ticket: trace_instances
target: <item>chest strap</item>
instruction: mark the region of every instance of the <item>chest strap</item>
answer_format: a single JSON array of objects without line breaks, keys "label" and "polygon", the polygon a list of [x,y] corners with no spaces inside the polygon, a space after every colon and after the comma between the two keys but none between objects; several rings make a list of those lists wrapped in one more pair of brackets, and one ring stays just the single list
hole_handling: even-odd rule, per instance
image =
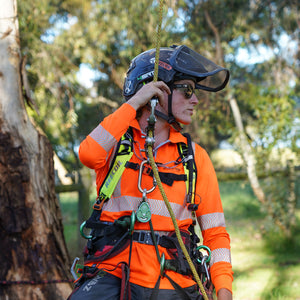
[{"label": "chest strap", "polygon": [[[187,175],[185,174],[177,174],[165,172],[159,172],[159,174],[161,181],[165,184],[169,186],[172,186],[175,180],[176,181],[187,181]],[[126,168],[129,168],[134,170],[138,170],[140,169],[140,165],[138,163],[128,162],[126,164]],[[143,173],[144,174],[146,174],[150,176],[151,177],[153,177],[153,170],[150,168],[145,167],[145,165],[144,164]]]}]

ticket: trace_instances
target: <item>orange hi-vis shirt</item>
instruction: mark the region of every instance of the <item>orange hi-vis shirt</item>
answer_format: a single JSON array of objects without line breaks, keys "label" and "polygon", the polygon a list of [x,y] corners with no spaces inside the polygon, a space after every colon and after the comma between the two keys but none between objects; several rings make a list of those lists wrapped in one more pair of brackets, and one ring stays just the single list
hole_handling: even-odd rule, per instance
[{"label": "orange hi-vis shirt", "polygon": [[[193,142],[194,155],[197,171],[196,194],[200,204],[196,212],[203,238],[203,244],[209,247],[212,252],[210,266],[212,281],[217,291],[222,288],[232,291],[232,284],[233,276],[230,251],[230,239],[226,230],[223,210],[219,192],[218,184],[214,169],[206,151],[198,145]],[[104,119],[86,138],[81,144],[79,150],[79,157],[82,163],[96,172],[96,182],[98,191],[109,169],[110,164],[113,158],[118,141],[125,134],[129,127],[133,127],[133,138],[134,142],[133,155],[129,162],[140,164],[146,159],[144,148],[145,144],[145,134],[141,132],[140,126],[136,118],[136,112],[129,104],[125,103],[113,113]],[[142,194],[138,188],[138,171],[126,167],[111,198],[104,204],[100,219],[107,222],[112,222],[124,215],[131,215],[132,211],[136,211],[142,200]],[[130,269],[130,282],[149,288],[154,288],[160,274],[160,267],[154,246],[133,241]],[[164,172],[178,174],[184,174],[183,164],[174,164],[179,157],[177,143],[182,142],[187,143],[186,138],[180,133],[171,128],[168,140],[154,149],[154,156],[159,172]],[[185,181],[174,181],[172,186],[163,183],[164,189],[176,217],[178,225],[181,230],[187,230],[192,223],[191,213],[187,208],[185,198],[187,193]],[[174,231],[174,226],[159,190],[157,186],[153,192],[146,195],[151,211],[151,218],[154,230],[157,234],[164,235]],[[129,256],[129,246],[123,252],[96,265],[100,268],[104,268],[115,276],[122,277],[121,268],[115,268],[120,261],[128,262]],[[194,285],[195,281],[189,276],[182,275],[173,271],[165,271],[177,284],[184,288]],[[141,183],[142,189],[150,190],[153,186],[153,178],[147,174],[143,174]],[[150,230],[149,223],[136,222],[133,230]],[[168,279],[164,276],[160,282],[160,289],[173,289]],[[171,259],[166,248],[158,246],[160,256],[164,252],[166,259]]]}]

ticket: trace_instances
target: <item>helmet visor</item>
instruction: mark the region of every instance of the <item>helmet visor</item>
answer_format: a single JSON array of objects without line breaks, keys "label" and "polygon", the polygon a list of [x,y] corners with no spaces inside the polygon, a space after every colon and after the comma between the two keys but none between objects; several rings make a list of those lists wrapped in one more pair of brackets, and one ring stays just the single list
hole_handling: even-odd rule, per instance
[{"label": "helmet visor", "polygon": [[216,92],[224,88],[229,80],[229,70],[219,66],[204,57],[186,46],[182,45],[177,48],[172,55],[170,59],[170,63],[175,70],[182,73],[196,78],[196,88],[199,89]]}]

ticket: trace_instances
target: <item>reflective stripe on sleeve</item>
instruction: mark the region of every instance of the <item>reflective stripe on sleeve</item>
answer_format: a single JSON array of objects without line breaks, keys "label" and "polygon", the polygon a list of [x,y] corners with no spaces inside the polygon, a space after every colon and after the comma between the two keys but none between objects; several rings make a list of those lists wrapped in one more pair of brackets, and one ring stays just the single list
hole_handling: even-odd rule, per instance
[{"label": "reflective stripe on sleeve", "polygon": [[[111,212],[130,211],[136,211],[141,201],[140,197],[123,196],[115,198],[113,196],[108,202],[103,205],[103,211]],[[148,201],[152,214],[166,217],[170,217],[168,210],[163,200],[149,199],[148,197]],[[170,203],[174,213],[177,220],[181,221],[191,219],[191,212],[181,205],[176,203]]]},{"label": "reflective stripe on sleeve", "polygon": [[200,216],[200,226],[201,230],[205,230],[217,227],[226,227],[225,222],[224,214],[222,213],[210,213],[212,214],[208,214]]},{"label": "reflective stripe on sleeve", "polygon": [[213,250],[211,253],[211,258],[210,265],[211,267],[214,263],[221,262],[226,262],[231,264],[231,253],[229,249],[225,248],[220,248]]},{"label": "reflective stripe on sleeve", "polygon": [[109,152],[111,149],[117,142],[113,135],[112,135],[105,129],[100,125],[99,125],[88,135],[91,137],[107,152]]}]

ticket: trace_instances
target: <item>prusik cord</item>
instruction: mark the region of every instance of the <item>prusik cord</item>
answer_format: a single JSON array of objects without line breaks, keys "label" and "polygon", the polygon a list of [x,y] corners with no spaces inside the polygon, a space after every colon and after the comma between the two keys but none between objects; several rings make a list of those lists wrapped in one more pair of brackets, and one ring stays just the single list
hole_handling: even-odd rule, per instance
[{"label": "prusik cord", "polygon": [[[169,202],[166,195],[161,182],[158,171],[153,155],[153,143],[149,143],[147,146],[147,150],[149,161],[153,171],[154,177],[156,180],[160,191],[173,223],[177,239],[184,255],[189,265],[193,275],[198,285],[205,300],[209,300],[195,267],[186,248],[181,236],[180,230],[177,223],[175,215]],[[157,81],[158,77],[159,58],[160,46],[160,40],[162,20],[163,8],[163,0],[160,0],[159,11],[159,22],[157,30],[156,47],[156,51],[155,60],[153,82]],[[148,136],[151,140],[154,136],[154,130],[153,126],[149,126]]]}]

